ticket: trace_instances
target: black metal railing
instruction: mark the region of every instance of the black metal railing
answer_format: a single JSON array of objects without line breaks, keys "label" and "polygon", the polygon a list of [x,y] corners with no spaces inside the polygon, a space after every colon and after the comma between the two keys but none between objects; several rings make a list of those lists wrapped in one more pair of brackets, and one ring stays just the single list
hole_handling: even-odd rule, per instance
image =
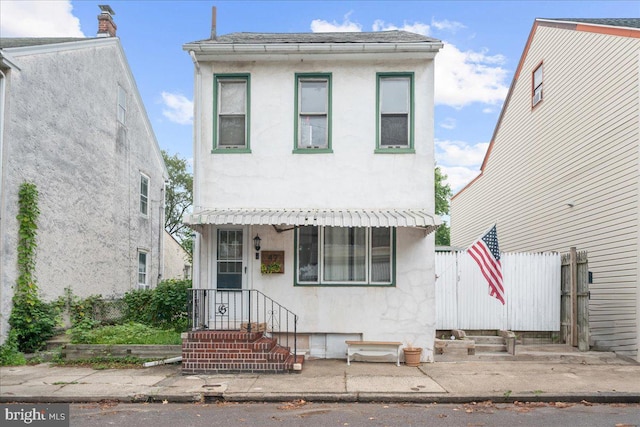
[{"label": "black metal railing", "polygon": [[189,326],[191,330],[238,330],[250,332],[262,332],[277,339],[279,344],[293,350],[292,354],[295,356],[297,351],[297,326],[298,316],[260,291],[245,289],[188,289]]}]

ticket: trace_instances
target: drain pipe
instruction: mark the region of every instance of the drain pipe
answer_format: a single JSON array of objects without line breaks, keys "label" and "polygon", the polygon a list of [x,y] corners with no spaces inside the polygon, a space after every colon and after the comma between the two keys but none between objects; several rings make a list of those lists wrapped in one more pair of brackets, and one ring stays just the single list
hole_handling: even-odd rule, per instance
[{"label": "drain pipe", "polygon": [[[189,53],[195,68],[194,84],[195,88],[194,95],[193,127],[194,131],[193,140],[193,182],[198,183],[202,182],[197,178],[199,173],[198,160],[200,157],[198,154],[201,143],[201,133],[198,125],[200,122],[201,94],[201,74],[200,65],[193,50],[189,51]],[[201,241],[201,229],[195,235],[192,250],[192,288],[203,288],[201,281],[200,263]],[[196,209],[200,208],[200,194],[199,185],[194,185],[192,190],[193,200],[192,209]]]}]

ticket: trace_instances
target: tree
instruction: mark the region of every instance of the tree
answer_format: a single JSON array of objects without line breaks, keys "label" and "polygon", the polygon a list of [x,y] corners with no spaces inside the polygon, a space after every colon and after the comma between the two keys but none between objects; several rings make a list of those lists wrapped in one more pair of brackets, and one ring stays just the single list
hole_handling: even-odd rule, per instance
[{"label": "tree", "polygon": [[[452,192],[449,184],[445,183],[447,175],[442,172],[440,168],[436,165],[435,170],[435,213],[438,215],[449,215],[449,202]],[[447,223],[443,223],[436,231],[435,241],[436,245],[445,246],[450,246],[450,229]]]},{"label": "tree", "polygon": [[181,158],[176,154],[171,156],[163,150],[162,153],[169,175],[169,180],[166,187],[165,202],[165,230],[174,237],[191,256],[192,252],[192,244],[191,229],[182,222],[183,215],[188,212],[192,205],[193,177],[187,170],[187,161]]}]

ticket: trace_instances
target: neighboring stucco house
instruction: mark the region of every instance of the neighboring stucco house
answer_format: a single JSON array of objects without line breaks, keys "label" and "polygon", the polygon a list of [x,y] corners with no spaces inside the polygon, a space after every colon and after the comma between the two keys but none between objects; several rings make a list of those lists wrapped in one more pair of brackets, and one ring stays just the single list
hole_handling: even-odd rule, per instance
[{"label": "neighboring stucco house", "polygon": [[[197,231],[194,259],[194,287],[210,289],[232,288],[257,289],[299,315],[298,348],[315,357],[345,357],[345,339],[356,339],[410,342],[424,348],[423,361],[432,361],[435,330],[434,241],[432,232],[440,222],[434,213],[434,57],[442,45],[440,41],[404,31],[364,33],[235,33],[184,44],[195,64],[194,209],[185,221]],[[284,270],[283,274],[261,274],[261,252],[274,251]],[[256,252],[252,238],[259,236],[261,250]]]},{"label": "neighboring stucco house", "polygon": [[99,17],[101,31],[96,38],[40,38],[0,39],[0,178],[0,237],[2,248],[0,271],[2,298],[0,303],[2,340],[6,335],[13,291],[17,276],[18,190],[23,182],[34,183],[38,190],[40,215],[38,223],[36,278],[43,300],[51,300],[63,295],[65,287],[81,298],[91,295],[115,296],[140,287],[154,287],[161,276],[164,223],[164,184],[168,177],[160,150],[119,40],[110,13],[105,11]]},{"label": "neighboring stucco house", "polygon": [[179,242],[168,232],[165,230],[163,235],[164,257],[164,266],[162,278],[165,279],[175,279],[180,280],[187,279],[191,279],[191,264],[189,255]]},{"label": "neighboring stucco house", "polygon": [[551,251],[566,252],[573,246],[588,253],[589,270],[593,273],[593,282],[590,286],[589,322],[591,345],[596,349],[612,350],[620,354],[638,358],[638,345],[640,341],[640,173],[638,169],[640,136],[639,104],[640,92],[640,19],[536,19],[533,26],[481,169],[481,174],[453,197],[451,204],[451,244],[464,247],[473,241],[490,225],[497,221],[501,251]]}]

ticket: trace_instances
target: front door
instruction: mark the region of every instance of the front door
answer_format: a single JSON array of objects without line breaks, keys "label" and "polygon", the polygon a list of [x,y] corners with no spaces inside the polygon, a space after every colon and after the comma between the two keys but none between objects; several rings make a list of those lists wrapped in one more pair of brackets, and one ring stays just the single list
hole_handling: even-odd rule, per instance
[{"label": "front door", "polygon": [[219,228],[216,235],[215,252],[215,292],[211,294],[212,301],[210,302],[214,311],[213,316],[209,319],[211,329],[220,330],[239,330],[243,322],[248,315],[248,298],[241,289],[246,288],[245,281],[245,234],[243,228]]},{"label": "front door", "polygon": [[218,229],[217,236],[216,285],[217,289],[243,289],[243,275],[244,242],[242,229]]}]

